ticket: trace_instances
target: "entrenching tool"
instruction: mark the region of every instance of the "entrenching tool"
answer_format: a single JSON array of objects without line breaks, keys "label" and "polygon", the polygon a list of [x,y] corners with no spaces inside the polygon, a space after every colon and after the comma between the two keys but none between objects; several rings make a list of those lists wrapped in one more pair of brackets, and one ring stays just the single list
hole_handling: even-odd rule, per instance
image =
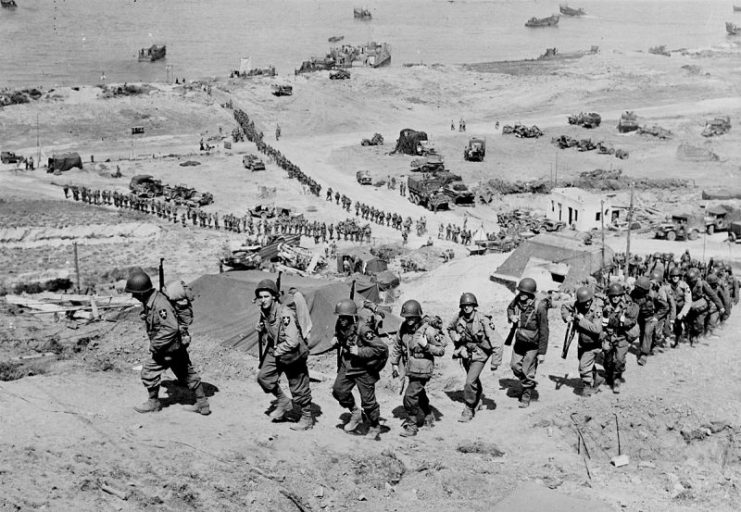
[{"label": "entrenching tool", "polygon": [[619,426],[618,417],[616,413],[614,413],[616,426],[617,437],[618,451],[618,455],[612,458],[610,462],[616,467],[620,467],[625,466],[629,464],[629,456],[621,453],[621,448],[620,433]]}]

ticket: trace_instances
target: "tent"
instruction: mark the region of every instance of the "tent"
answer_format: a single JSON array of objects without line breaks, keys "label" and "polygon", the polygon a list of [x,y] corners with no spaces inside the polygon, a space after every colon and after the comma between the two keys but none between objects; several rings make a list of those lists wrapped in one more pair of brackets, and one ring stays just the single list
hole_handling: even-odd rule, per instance
[{"label": "tent", "polygon": [[[220,339],[223,347],[234,347],[255,354],[257,353],[258,339],[255,326],[259,319],[259,306],[252,302],[257,284],[264,279],[276,279],[276,275],[259,271],[249,270],[202,276],[190,284],[195,295],[194,308],[195,317],[192,332],[195,337],[202,335]],[[286,291],[293,287],[297,288],[304,296],[310,311],[313,327],[309,337],[310,354],[320,354],[329,350],[336,319],[334,308],[337,302],[349,297],[350,287],[346,284],[339,282],[285,275],[281,279],[281,290]],[[402,321],[398,318],[387,314],[383,327],[383,333],[395,333]]]},{"label": "tent", "polygon": [[350,259],[349,266],[351,273],[359,273],[372,275],[387,270],[387,263],[373,255],[366,249],[358,247],[354,247],[342,251],[338,251],[337,256],[337,271],[342,273],[347,271],[344,264],[345,260]]},{"label": "tent", "polygon": [[82,161],[80,155],[75,152],[73,153],[69,153],[54,155],[48,159],[47,173],[51,173],[57,171],[66,171],[74,167],[78,167],[82,170]]},{"label": "tent", "polygon": [[[534,277],[539,283],[539,288],[543,291],[550,289],[573,290],[589,277],[599,273],[602,267],[603,247],[598,244],[587,246],[579,239],[564,233],[543,233],[523,242],[496,270],[491,276],[492,280],[513,286],[523,277]],[[604,260],[607,267],[612,263],[614,252],[608,247],[604,247]]]},{"label": "tent", "polygon": [[349,286],[352,286],[352,282],[355,281],[355,288],[356,298],[370,301],[376,303],[376,304],[380,302],[380,298],[379,287],[374,277],[357,273],[355,273],[347,278],[344,282]]},{"label": "tent", "polygon": [[400,277],[396,274],[388,270],[376,274],[377,285],[380,291],[384,291],[399,286],[400,282]]},{"label": "tent", "polygon": [[411,129],[402,129],[400,133],[394,153],[398,152],[403,154],[414,155],[418,155],[418,146],[421,141],[427,141],[428,139],[426,132],[418,131]]}]

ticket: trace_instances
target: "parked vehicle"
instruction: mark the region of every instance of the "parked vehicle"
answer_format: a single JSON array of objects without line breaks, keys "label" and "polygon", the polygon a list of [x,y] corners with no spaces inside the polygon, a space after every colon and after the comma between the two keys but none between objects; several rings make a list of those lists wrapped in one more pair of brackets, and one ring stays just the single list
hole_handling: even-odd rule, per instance
[{"label": "parked vehicle", "polygon": [[671,217],[671,221],[660,224],[657,228],[655,234],[655,238],[662,238],[670,241],[679,240],[694,240],[700,237],[700,229],[690,225],[690,216],[686,214],[676,214]]},{"label": "parked vehicle", "polygon": [[254,154],[243,155],[243,163],[244,167],[252,172],[259,171],[263,171],[267,169],[263,161]]},{"label": "parked vehicle", "polygon": [[358,182],[362,185],[372,185],[372,178],[368,170],[360,170],[356,172],[356,178]]},{"label": "parked vehicle", "polygon": [[472,161],[479,162],[483,161],[485,156],[486,150],[486,144],[484,140],[479,138],[471,138],[469,141],[467,146],[464,150],[464,160],[468,161]]},{"label": "parked vehicle", "polygon": [[718,231],[727,231],[729,226],[727,216],[728,213],[725,209],[717,207],[719,208],[710,208],[706,210],[704,218],[706,231],[708,234],[712,234]]}]

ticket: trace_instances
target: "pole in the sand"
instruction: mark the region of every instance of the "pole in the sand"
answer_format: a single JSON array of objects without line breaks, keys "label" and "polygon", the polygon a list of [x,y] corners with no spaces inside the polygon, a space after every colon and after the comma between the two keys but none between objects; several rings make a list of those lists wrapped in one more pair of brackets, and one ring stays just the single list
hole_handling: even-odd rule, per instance
[{"label": "pole in the sand", "polygon": [[76,290],[79,294],[81,290],[80,283],[80,275],[79,266],[78,253],[77,242],[73,242],[74,262],[75,266],[76,280]]},{"label": "pole in the sand", "polygon": [[634,192],[633,183],[631,183],[630,203],[628,212],[627,223],[627,233],[626,248],[624,278],[630,277],[629,276],[630,244],[631,236],[631,228],[633,217],[634,196]]},{"label": "pole in the sand", "polygon": [[601,263],[602,269],[601,268],[602,284],[603,287],[606,284],[605,279],[605,244],[604,221],[605,210],[604,205],[604,201],[602,198],[601,203],[601,211],[600,215],[601,225]]}]

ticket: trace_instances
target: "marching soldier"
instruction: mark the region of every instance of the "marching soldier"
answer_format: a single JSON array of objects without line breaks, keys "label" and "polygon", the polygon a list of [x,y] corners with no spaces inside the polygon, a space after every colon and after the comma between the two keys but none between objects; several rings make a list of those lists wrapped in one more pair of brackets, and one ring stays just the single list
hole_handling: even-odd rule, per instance
[{"label": "marching soldier", "polygon": [[142,315],[150,341],[151,359],[143,364],[141,372],[141,379],[149,394],[149,398],[143,405],[134,407],[137,412],[142,413],[156,412],[162,408],[158,397],[162,373],[168,369],[172,370],[181,385],[186,385],[194,393],[196,400],[194,405],[186,407],[186,410],[208,416],[211,411],[200,377],[191,363],[187,349],[187,344],[183,338],[176,312],[168,298],[160,292],[154,289],[150,277],[140,269],[130,275],[126,284],[125,291],[141,302],[144,308]]},{"label": "marching soldier", "polygon": [[459,301],[460,310],[448,325],[447,330],[450,338],[454,344],[453,359],[460,359],[466,372],[466,382],[464,388],[464,395],[465,407],[458,422],[470,422],[481,402],[483,395],[483,389],[480,377],[488,359],[492,355],[491,370],[496,371],[501,364],[503,341],[499,335],[495,332],[493,323],[476,309],[478,304],[475,294],[463,293]]},{"label": "marching soldier", "polygon": [[595,364],[597,358],[602,351],[602,305],[600,300],[594,300],[594,295],[590,287],[580,287],[576,292],[576,301],[572,304],[563,304],[561,308],[561,316],[566,323],[573,322],[574,329],[578,336],[578,349],[579,371],[582,382],[582,396],[587,397],[599,391],[600,380]]},{"label": "marching soldier", "polygon": [[688,333],[686,319],[693,301],[691,291],[689,286],[681,277],[682,272],[678,266],[673,266],[669,272],[670,280],[670,290],[673,300],[673,309],[670,313],[669,323],[672,324],[672,332],[674,339],[672,346],[673,348],[677,346],[683,335]]},{"label": "marching soldier", "polygon": [[687,274],[687,283],[690,288],[692,299],[692,304],[687,319],[689,326],[690,345],[692,346],[697,339],[704,334],[706,318],[710,309],[710,303],[713,303],[720,313],[726,313],[718,296],[701,276],[699,270],[695,268],[691,268]]},{"label": "marching soldier", "polygon": [[419,426],[423,425],[432,426],[434,419],[425,387],[433,374],[434,366],[434,357],[440,357],[444,355],[445,349],[444,341],[437,330],[422,320],[423,315],[421,306],[417,300],[408,300],[402,305],[401,314],[404,320],[397,334],[391,353],[392,375],[394,379],[399,377],[399,361],[403,361],[408,382],[403,400],[403,404],[408,416],[402,426],[401,436],[408,437],[417,435]]},{"label": "marching soldier", "polygon": [[518,294],[508,306],[507,313],[510,323],[516,328],[511,363],[511,368],[515,375],[521,382],[523,390],[519,400],[521,408],[529,407],[537,383],[535,379],[538,365],[543,363],[547,351],[549,338],[548,305],[544,300],[538,301],[534,298],[537,291],[537,283],[531,278],[523,278],[517,285]]},{"label": "marching soldier", "polygon": [[626,356],[632,341],[638,337],[639,333],[637,322],[639,311],[638,306],[627,298],[622,284],[614,283],[607,288],[608,304],[603,308],[602,324],[605,334],[603,345],[603,360],[607,381],[615,394],[620,393],[620,384],[624,382],[623,375],[625,370]]},{"label": "marching soldier", "polygon": [[[354,432],[362,422],[362,415],[364,412],[369,424],[367,435],[376,440],[380,432],[380,407],[376,400],[375,391],[375,384],[380,378],[379,373],[388,359],[388,346],[378,338],[372,327],[363,322],[358,322],[358,307],[352,299],[344,299],[337,303],[334,313],[339,316],[335,327],[335,337],[333,341],[340,351],[338,372],[332,391],[334,398],[344,407],[351,411],[351,418],[344,426],[345,432]],[[359,391],[362,410],[357,406],[352,391],[356,385]]]},{"label": "marching soldier", "polygon": [[658,323],[658,317],[665,314],[669,309],[669,304],[659,298],[652,286],[649,277],[645,276],[640,276],[636,279],[634,288],[630,293],[631,300],[638,305],[639,309],[638,323],[640,328],[641,343],[638,364],[643,367],[646,364],[648,356],[652,354],[656,333],[655,333]]},{"label": "marching soldier", "polygon": [[300,333],[295,314],[291,308],[280,304],[278,291],[276,283],[268,278],[259,282],[255,292],[255,299],[260,302],[260,319],[257,325],[258,336],[262,339],[263,352],[260,356],[261,360],[257,380],[263,391],[274,395],[277,400],[276,406],[270,415],[271,421],[280,421],[292,408],[291,400],[286,396],[279,384],[279,380],[282,373],[286,375],[293,400],[301,409],[301,419],[291,426],[291,430],[307,430],[313,427],[314,421],[311,409],[311,394],[308,367],[307,368],[308,348]]}]

